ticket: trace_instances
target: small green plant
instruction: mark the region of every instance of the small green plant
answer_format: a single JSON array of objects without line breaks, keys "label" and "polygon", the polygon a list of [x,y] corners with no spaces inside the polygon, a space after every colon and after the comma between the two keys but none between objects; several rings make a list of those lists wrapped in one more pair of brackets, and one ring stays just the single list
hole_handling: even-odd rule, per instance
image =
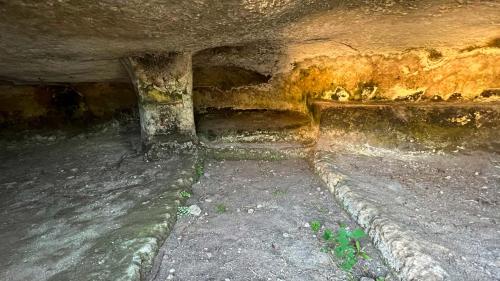
[{"label": "small green plant", "polygon": [[177,216],[181,217],[183,216],[187,216],[185,215],[189,214],[189,207],[185,206],[179,206],[177,209]]},{"label": "small green plant", "polygon": [[272,195],[277,196],[282,196],[286,194],[286,191],[282,191],[282,190],[277,189],[273,191],[272,194]]},{"label": "small green plant", "polygon": [[191,194],[189,192],[185,191],[181,191],[179,194],[182,198],[187,199],[191,197]]},{"label": "small green plant", "polygon": [[316,220],[314,220],[310,222],[310,227],[313,232],[318,232],[320,230],[321,226],[321,225],[320,221]]},{"label": "small green plant", "polygon": [[[363,230],[359,228],[350,231],[344,224],[340,224],[339,228],[335,233],[330,229],[325,229],[323,233],[322,238],[327,244],[321,248],[321,252],[329,253],[336,257],[339,261],[340,267],[345,271],[350,272],[357,263],[359,258],[367,260],[371,259],[361,246],[360,239],[366,236]],[[322,225],[318,221],[313,221],[310,224],[313,231],[317,233]],[[379,280],[376,281],[383,281],[383,279]]]},{"label": "small green plant", "polygon": [[343,270],[347,271],[351,271],[354,265],[358,262],[358,258],[367,259],[371,259],[364,251],[361,247],[359,240],[365,236],[365,234],[363,230],[359,228],[352,231],[349,231],[346,227],[342,227],[334,234],[334,243],[335,243],[332,253],[341,260],[340,266]]},{"label": "small green plant", "polygon": [[328,229],[327,228],[324,232],[322,238],[323,236],[323,239],[327,241],[332,239],[333,238],[333,234],[332,230]]},{"label": "small green plant", "polygon": [[376,281],[385,281],[385,277],[378,277],[377,276]]},{"label": "small green plant", "polygon": [[223,204],[218,204],[217,203],[216,208],[217,213],[225,213],[227,211],[227,207]]},{"label": "small green plant", "polygon": [[195,169],[196,177],[198,180],[204,173],[204,164],[200,162],[195,165]]}]

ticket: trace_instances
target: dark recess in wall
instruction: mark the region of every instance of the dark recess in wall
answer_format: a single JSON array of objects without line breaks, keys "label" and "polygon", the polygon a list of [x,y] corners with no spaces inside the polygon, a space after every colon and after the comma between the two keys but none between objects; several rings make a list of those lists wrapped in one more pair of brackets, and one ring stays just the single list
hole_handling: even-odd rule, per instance
[{"label": "dark recess in wall", "polygon": [[77,113],[81,108],[84,112],[85,103],[84,96],[76,90],[71,85],[66,85],[64,86],[53,86],[48,89],[52,92],[51,99],[51,103],[57,113],[68,120],[72,120],[78,117]]},{"label": "dark recess in wall", "polygon": [[39,85],[26,85],[22,86],[6,84],[0,85],[0,128],[6,129],[19,130],[37,128],[57,128],[69,126],[87,126],[112,119],[131,118],[137,118],[137,98],[132,85],[125,83],[79,83],[77,84]]},{"label": "dark recess in wall", "polygon": [[238,87],[267,83],[269,81],[270,77],[251,70],[235,66],[210,66],[208,67],[195,67],[193,70],[193,84],[194,88],[207,87],[211,87],[223,90],[227,90]]}]

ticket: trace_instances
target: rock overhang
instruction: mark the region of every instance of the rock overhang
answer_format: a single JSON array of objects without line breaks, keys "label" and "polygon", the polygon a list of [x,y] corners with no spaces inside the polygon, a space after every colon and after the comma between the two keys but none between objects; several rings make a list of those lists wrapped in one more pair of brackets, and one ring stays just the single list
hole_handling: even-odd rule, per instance
[{"label": "rock overhang", "polygon": [[[202,58],[208,49],[233,46],[230,53],[220,53],[221,60],[268,75],[286,71],[293,62],[322,55],[334,57],[339,55],[400,52],[412,48],[462,49],[473,46],[484,46],[499,36],[498,29],[500,4],[495,1],[337,1],[316,0],[304,1],[292,0],[270,1],[249,0],[241,1],[126,1],[118,3],[107,2],[61,1],[3,1],[0,5],[0,35],[0,75],[3,79],[20,83],[33,83],[127,81],[127,74],[118,62],[120,58],[138,54],[177,51],[194,53],[194,67],[211,62]],[[198,52],[201,59],[195,59]]]}]

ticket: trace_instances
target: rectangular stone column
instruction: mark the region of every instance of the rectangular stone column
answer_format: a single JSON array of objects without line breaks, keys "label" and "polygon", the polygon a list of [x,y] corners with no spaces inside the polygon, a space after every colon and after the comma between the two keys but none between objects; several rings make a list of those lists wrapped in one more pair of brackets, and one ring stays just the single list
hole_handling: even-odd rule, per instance
[{"label": "rectangular stone column", "polygon": [[124,64],[128,71],[138,95],[141,129],[141,134],[143,145],[147,150],[160,147],[176,147],[172,144],[181,144],[193,141],[196,137],[193,111],[192,90],[192,67],[191,54],[183,53],[168,53],[164,54],[145,55],[136,57],[130,57],[123,60]]}]

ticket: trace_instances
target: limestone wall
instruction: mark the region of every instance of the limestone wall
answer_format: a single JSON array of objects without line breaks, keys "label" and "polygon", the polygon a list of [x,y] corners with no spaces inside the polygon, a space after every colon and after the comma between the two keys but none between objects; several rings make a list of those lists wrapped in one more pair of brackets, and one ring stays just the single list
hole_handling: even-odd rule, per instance
[{"label": "limestone wall", "polygon": [[[314,100],[323,100],[354,103],[397,103],[470,102],[477,103],[500,101],[500,50],[498,40],[494,40],[484,47],[472,46],[461,50],[424,48],[409,50],[400,53],[335,55],[326,51],[320,56],[300,56],[291,49],[287,54],[272,55],[272,50],[263,51],[263,57],[270,62],[275,60],[276,69],[269,62],[265,72],[252,64],[253,53],[247,60],[243,60],[250,50],[243,48],[224,48],[193,56],[193,99],[195,112],[203,112],[213,109],[257,109],[288,110],[309,113]],[[108,119],[121,112],[134,110],[137,106],[137,99],[131,84],[111,83],[82,83],[69,86],[20,86],[6,85],[0,86],[0,123],[2,127],[22,124],[39,124],[44,120],[52,120],[54,124],[59,120],[75,120]]]},{"label": "limestone wall", "polygon": [[500,51],[497,40],[491,46],[480,48],[473,47],[462,50],[454,50],[416,49],[401,53],[383,54],[348,55],[335,57],[324,56],[307,58],[293,62],[289,70],[274,74],[268,83],[234,87],[230,89],[224,89],[220,87],[197,87],[195,80],[194,96],[195,108],[199,111],[209,108],[270,109],[307,111],[307,104],[314,99],[334,100],[344,102],[390,101],[400,102],[455,101],[473,101],[482,102],[500,100]]}]

